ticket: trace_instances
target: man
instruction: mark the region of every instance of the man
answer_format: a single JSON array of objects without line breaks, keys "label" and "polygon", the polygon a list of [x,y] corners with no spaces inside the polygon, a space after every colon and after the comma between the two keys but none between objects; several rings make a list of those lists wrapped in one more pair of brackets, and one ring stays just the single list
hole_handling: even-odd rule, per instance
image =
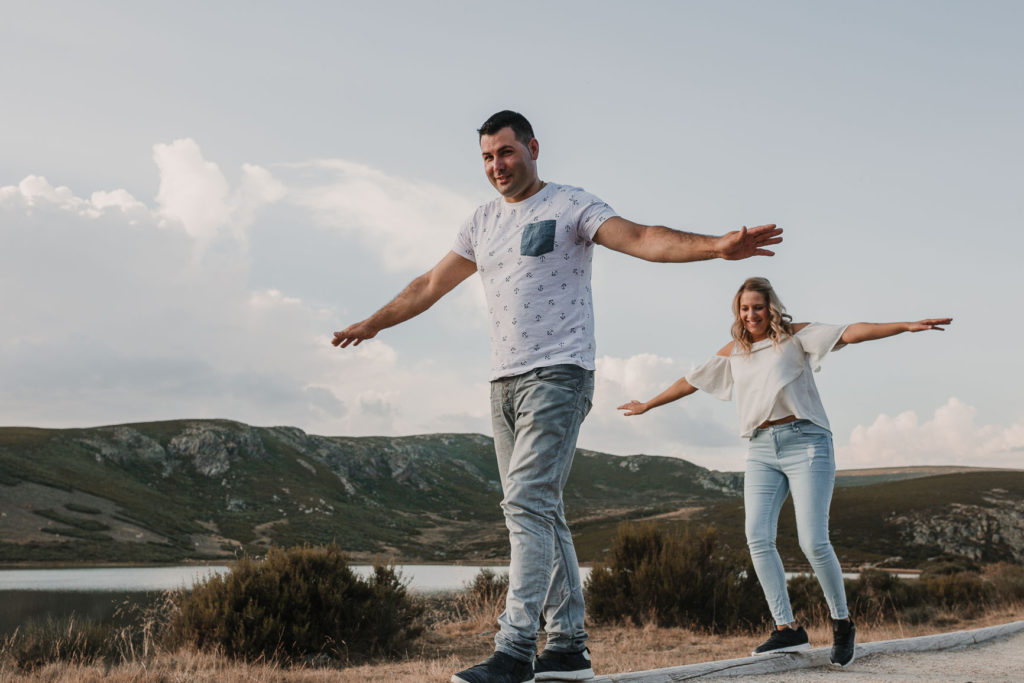
[{"label": "man", "polygon": [[[487,297],[491,335],[491,400],[494,441],[503,493],[502,506],[510,536],[511,556],[508,594],[494,653],[487,661],[451,677],[455,683],[518,683],[537,680],[582,680],[594,676],[585,639],[583,596],[575,553],[561,495],[572,463],[579,427],[591,406],[595,352],[589,267],[594,243],[649,261],[684,262],[716,258],[735,259],[774,254],[763,247],[781,242],[781,229],[766,225],[714,237],[637,224],[617,216],[607,204],[578,188],[541,181],[537,169],[539,144],[527,119],[514,111],[502,111],[489,118],[478,131],[485,174],[501,196],[482,206],[462,225],[452,250],[434,267],[408,285],[396,298],[368,318],[334,334],[333,345],[343,347],[374,337],[379,331],[419,315],[474,272],[480,272]],[[545,618],[546,648],[535,658],[540,615]]]}]

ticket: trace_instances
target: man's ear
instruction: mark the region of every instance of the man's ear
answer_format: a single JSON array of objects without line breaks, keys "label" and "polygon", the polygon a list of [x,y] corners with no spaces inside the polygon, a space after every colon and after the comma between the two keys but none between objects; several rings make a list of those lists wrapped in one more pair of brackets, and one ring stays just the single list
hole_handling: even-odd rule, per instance
[{"label": "man's ear", "polygon": [[528,148],[530,151],[532,160],[537,161],[539,154],[539,142],[536,138],[532,138],[528,144]]}]

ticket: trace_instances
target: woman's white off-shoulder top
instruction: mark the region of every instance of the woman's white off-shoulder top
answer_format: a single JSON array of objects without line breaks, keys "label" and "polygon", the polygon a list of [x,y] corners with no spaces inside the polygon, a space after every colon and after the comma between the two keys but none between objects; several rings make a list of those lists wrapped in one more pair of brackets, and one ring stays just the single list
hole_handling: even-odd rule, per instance
[{"label": "woman's white off-shoulder top", "polygon": [[693,386],[723,400],[730,400],[735,389],[741,436],[749,438],[760,424],[769,419],[777,419],[789,415],[808,420],[826,429],[831,429],[811,372],[820,370],[821,361],[828,352],[846,346],[839,341],[847,326],[811,323],[792,336],[787,336],[777,345],[770,339],[755,342],[748,354],[735,343],[730,357],[715,355],[686,376],[686,380]]}]

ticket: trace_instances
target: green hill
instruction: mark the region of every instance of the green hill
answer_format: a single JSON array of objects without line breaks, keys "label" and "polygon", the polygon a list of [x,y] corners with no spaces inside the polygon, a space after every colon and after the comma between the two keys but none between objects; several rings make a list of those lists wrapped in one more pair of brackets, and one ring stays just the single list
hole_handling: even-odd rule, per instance
[{"label": "green hill", "polygon": [[[404,561],[496,561],[508,555],[507,537],[499,506],[501,495],[491,438],[472,434],[438,434],[403,437],[322,437],[290,427],[259,428],[224,420],[185,420],[78,429],[0,428],[0,557],[5,563],[162,562],[228,559],[243,551],[259,554],[271,545],[336,542],[357,560],[380,555]],[[897,468],[840,473],[832,508],[833,539],[844,564],[887,562],[909,567],[940,553],[956,553],[985,561],[1024,558],[1024,472],[928,468]],[[602,559],[619,522],[643,520],[670,527],[714,523],[728,544],[743,547],[742,474],[710,471],[680,459],[645,455],[619,456],[579,450],[566,491],[566,508],[583,562]],[[805,563],[795,541],[791,507],[787,504],[780,523],[780,549],[793,567]]]},{"label": "green hill", "polygon": [[[261,552],[270,546],[334,541],[355,555],[383,554],[409,560],[487,559],[507,554],[507,539],[500,511],[500,488],[491,438],[469,434],[441,434],[392,438],[320,437],[289,427],[259,428],[219,421],[176,421],[61,430],[0,427],[0,555],[6,562],[91,561],[129,562],[203,560],[233,557],[238,551]],[[738,495],[738,477],[709,471],[682,460],[641,456],[629,458],[579,451],[565,501],[574,516],[634,515],[715,501]]]},{"label": "green hill", "polygon": [[[962,472],[836,489],[832,501],[830,519],[831,540],[844,566],[856,566],[865,563],[904,567],[917,567],[930,557],[946,554],[966,556],[981,562],[1010,561],[1024,563],[1024,470]],[[743,543],[743,510],[740,501],[715,503],[701,511],[697,521],[716,523],[732,543]],[[798,546],[792,502],[787,500],[780,517],[778,549],[788,567],[804,566],[806,561]]]}]

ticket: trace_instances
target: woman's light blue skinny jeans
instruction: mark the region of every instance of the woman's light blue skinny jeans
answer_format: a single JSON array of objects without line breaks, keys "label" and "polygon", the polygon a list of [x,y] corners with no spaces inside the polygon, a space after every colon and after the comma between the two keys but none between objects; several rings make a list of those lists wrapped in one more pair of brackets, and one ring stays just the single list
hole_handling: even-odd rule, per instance
[{"label": "woman's light blue skinny jeans", "polygon": [[835,477],[835,463],[831,432],[807,420],[797,421],[756,430],[750,440],[744,485],[745,525],[748,545],[755,570],[776,625],[795,622],[787,590],[785,573],[776,545],[778,518],[783,501],[792,493],[800,547],[809,561],[824,592],[833,620],[849,617],[841,568],[829,539],[828,522]]}]

